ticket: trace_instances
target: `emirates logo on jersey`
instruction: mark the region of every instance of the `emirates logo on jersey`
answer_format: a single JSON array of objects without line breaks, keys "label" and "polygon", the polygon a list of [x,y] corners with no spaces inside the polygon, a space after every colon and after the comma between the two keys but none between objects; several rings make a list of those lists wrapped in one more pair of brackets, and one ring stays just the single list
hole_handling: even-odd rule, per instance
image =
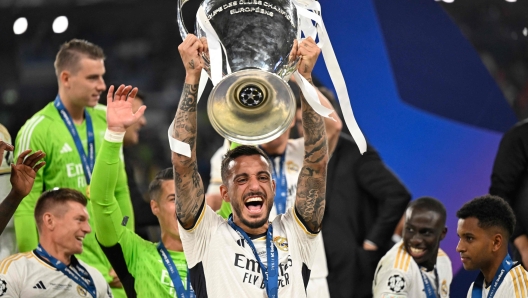
[{"label": "emirates logo on jersey", "polygon": [[405,279],[401,276],[397,274],[392,276],[391,276],[388,281],[388,285],[391,291],[398,293],[405,289]]}]

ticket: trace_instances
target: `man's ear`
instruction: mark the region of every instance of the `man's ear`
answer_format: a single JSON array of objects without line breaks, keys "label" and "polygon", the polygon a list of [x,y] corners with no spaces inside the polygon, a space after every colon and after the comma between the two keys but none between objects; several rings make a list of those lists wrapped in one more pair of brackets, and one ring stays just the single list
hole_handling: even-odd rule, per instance
[{"label": "man's ear", "polygon": [[448,230],[447,225],[443,230],[440,237],[440,240],[443,240],[444,239],[446,235]]},{"label": "man's ear", "polygon": [[55,227],[56,223],[56,220],[54,216],[49,212],[45,212],[42,217],[43,227],[44,228],[48,230],[53,231]]},{"label": "man's ear", "polygon": [[157,217],[158,217],[159,213],[159,206],[158,202],[157,202],[154,200],[150,200],[150,205],[152,213]]},{"label": "man's ear", "polygon": [[70,82],[71,74],[69,71],[65,70],[63,70],[59,75],[59,80],[62,85],[67,88],[71,87],[70,86]]},{"label": "man's ear", "polygon": [[230,199],[228,194],[228,190],[226,186],[223,184],[221,185],[220,186],[220,194],[223,200],[226,202],[230,203]]},{"label": "man's ear", "polygon": [[508,243],[503,241],[505,240],[505,239],[502,234],[498,233],[497,233],[493,235],[493,246],[492,248],[493,252],[499,251],[505,244],[507,247]]}]

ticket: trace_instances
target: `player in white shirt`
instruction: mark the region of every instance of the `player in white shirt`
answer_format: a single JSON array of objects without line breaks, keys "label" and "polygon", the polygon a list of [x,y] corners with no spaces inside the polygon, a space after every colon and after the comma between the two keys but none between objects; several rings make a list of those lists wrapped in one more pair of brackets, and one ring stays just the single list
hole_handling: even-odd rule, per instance
[{"label": "player in white shirt", "polygon": [[0,261],[17,252],[16,240],[12,217],[16,209],[24,198],[31,191],[37,171],[46,164],[40,160],[46,155],[40,150],[30,155],[31,150],[22,151],[14,164],[12,152],[15,148],[11,144],[11,138],[6,128],[0,124]]},{"label": "player in white shirt", "polygon": [[449,291],[452,278],[452,270],[450,258],[439,247],[440,241],[444,239],[447,232],[446,221],[446,211],[441,201],[428,197],[422,197],[410,203],[406,211],[403,235],[403,240],[395,244],[378,263],[373,284],[373,298],[400,298],[407,297],[412,298],[449,297]]},{"label": "player in white shirt", "polygon": [[507,202],[498,196],[487,195],[472,200],[464,205],[457,213],[458,220],[457,233],[460,239],[456,249],[459,252],[464,269],[469,270],[480,270],[479,274],[469,289],[467,298],[491,298],[495,297],[522,298],[528,297],[528,273],[520,263],[513,262],[508,253],[508,241],[513,232],[516,219],[513,211]]},{"label": "player in white shirt", "polygon": [[88,220],[89,216],[86,208],[87,200],[81,193],[75,190],[65,188],[46,191],[40,197],[35,208],[35,214],[39,235],[39,246],[31,252],[15,254],[7,258],[0,263],[0,297],[58,297],[112,297],[109,286],[102,275],[94,268],[76,259],[74,255],[82,252],[83,246],[82,242],[86,234],[90,233],[91,229]]},{"label": "player in white shirt", "polygon": [[[180,233],[190,269],[193,287],[198,297],[286,297],[306,297],[306,288],[316,246],[316,236],[319,231],[324,212],[326,180],[326,165],[328,160],[327,139],[323,120],[302,98],[303,122],[305,133],[304,146],[305,156],[297,185],[297,197],[294,206],[283,215],[278,216],[270,223],[270,214],[274,201],[276,184],[271,175],[271,162],[265,153],[255,146],[240,146],[230,151],[222,163],[222,178],[221,195],[224,200],[231,203],[233,210],[233,219],[226,222],[205,205],[203,184],[197,170],[195,138],[196,134],[196,104],[197,88],[203,63],[200,56],[204,45],[192,34],[178,47],[187,72],[183,93],[176,113],[172,136],[180,147],[189,143],[191,151],[190,157],[173,151],[172,158],[175,174],[177,216],[181,227]],[[312,39],[308,38],[303,41],[292,57],[302,56],[299,66],[299,73],[310,81],[312,70],[320,50]]]}]

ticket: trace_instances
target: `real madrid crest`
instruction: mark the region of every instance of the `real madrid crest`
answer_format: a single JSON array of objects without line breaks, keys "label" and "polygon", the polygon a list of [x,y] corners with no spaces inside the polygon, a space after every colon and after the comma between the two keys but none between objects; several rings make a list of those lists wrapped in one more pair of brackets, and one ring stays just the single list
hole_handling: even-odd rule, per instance
[{"label": "real madrid crest", "polygon": [[287,238],[286,238],[279,236],[275,236],[273,240],[277,248],[281,250],[282,251],[288,251],[288,245]]},{"label": "real madrid crest", "polygon": [[84,288],[79,285],[77,285],[77,292],[80,297],[87,297],[87,293],[88,294],[86,290]]}]

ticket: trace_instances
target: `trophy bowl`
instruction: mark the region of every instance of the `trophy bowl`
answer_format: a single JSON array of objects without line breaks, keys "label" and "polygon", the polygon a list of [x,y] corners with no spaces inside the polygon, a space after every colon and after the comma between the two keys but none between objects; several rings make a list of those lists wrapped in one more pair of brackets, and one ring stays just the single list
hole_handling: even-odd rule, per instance
[{"label": "trophy bowl", "polygon": [[[211,65],[221,65],[222,78],[215,85],[208,98],[208,114],[211,124],[217,132],[228,140],[242,144],[252,145],[266,143],[278,137],[289,128],[293,120],[296,108],[294,95],[287,82],[296,69],[298,58],[291,55],[300,33],[295,5],[289,0],[204,0],[200,5],[202,19],[198,13],[195,31],[197,37],[210,43],[212,38],[221,45],[221,55],[212,56],[209,52],[203,52],[204,69],[212,80]],[[182,7],[188,0],[178,0],[178,24],[183,40],[188,33],[182,19]],[[216,59],[216,64],[210,59]]]}]

